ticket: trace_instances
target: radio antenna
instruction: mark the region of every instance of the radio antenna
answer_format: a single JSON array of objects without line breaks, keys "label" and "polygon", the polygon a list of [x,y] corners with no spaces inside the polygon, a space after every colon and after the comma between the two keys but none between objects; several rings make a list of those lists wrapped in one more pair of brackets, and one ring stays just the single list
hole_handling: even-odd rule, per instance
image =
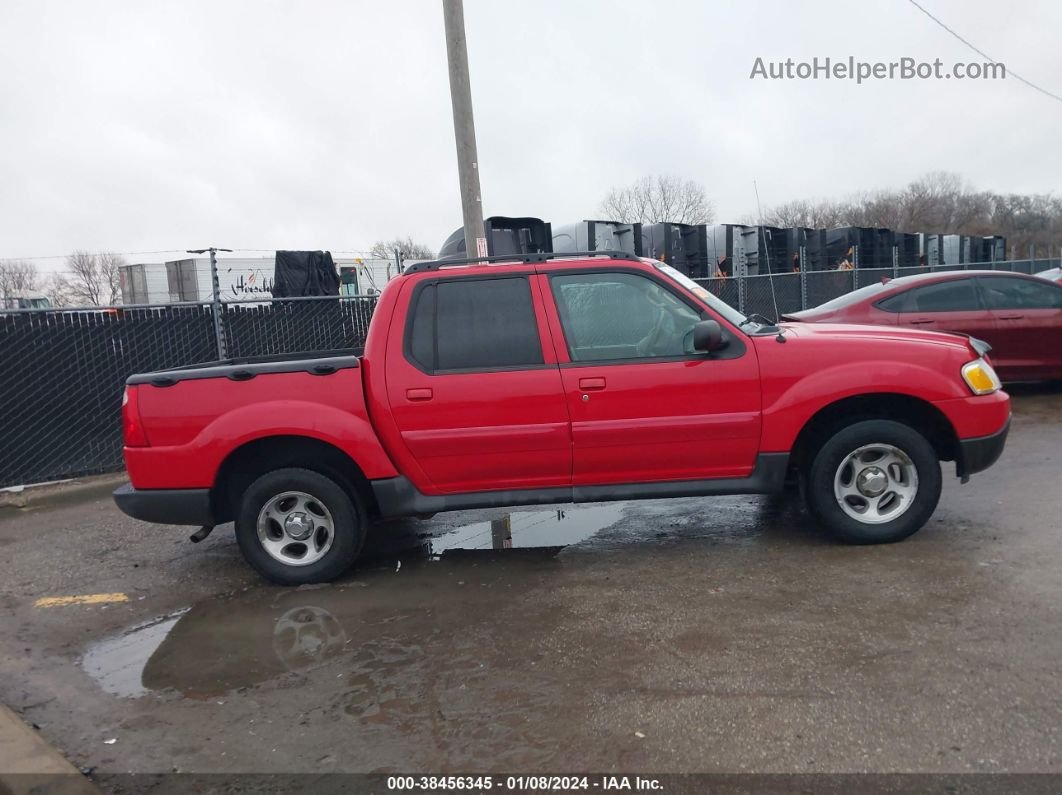
[{"label": "radio antenna", "polygon": [[765,263],[768,269],[768,276],[776,324],[780,318],[780,316],[773,278],[773,269],[771,268],[769,248],[767,242],[767,233],[764,224],[764,219],[756,180],[753,180],[754,187],[760,224],[760,232],[763,243]]}]

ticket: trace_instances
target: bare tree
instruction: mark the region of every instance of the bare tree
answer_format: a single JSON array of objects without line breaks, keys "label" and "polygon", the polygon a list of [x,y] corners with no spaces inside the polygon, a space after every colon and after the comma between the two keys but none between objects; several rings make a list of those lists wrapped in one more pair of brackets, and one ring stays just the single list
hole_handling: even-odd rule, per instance
[{"label": "bare tree", "polygon": [[[768,226],[785,227],[832,228],[850,223],[856,210],[850,202],[829,200],[816,201],[808,200],[796,200],[765,209],[763,223]],[[758,223],[757,219],[751,223]]]},{"label": "bare tree", "polygon": [[1013,194],[999,195],[990,195],[991,209],[989,220],[995,234],[1003,234],[1012,250],[1021,258],[1027,254],[1030,245],[1035,245],[1039,256],[1055,256],[1062,244],[1062,198],[1044,194],[1026,195]]},{"label": "bare tree", "polygon": [[958,233],[964,231],[963,226],[971,220],[969,208],[974,203],[969,201],[973,193],[969,185],[958,175],[947,172],[930,172],[910,184],[896,195],[896,200],[901,206],[905,224],[915,227],[940,232]]},{"label": "bare tree", "polygon": [[410,234],[403,238],[398,238],[388,241],[377,241],[370,250],[370,255],[376,259],[393,259],[395,249],[399,250],[403,259],[412,260],[434,259],[437,253],[427,245],[414,241]]},{"label": "bare tree", "polygon": [[1002,235],[1019,256],[1025,256],[1032,244],[1040,254],[1055,254],[1062,243],[1062,198],[1048,194],[1004,195],[976,190],[960,176],[950,172],[930,172],[900,189],[886,189],[819,201],[799,199],[768,209],[763,222],[773,226],[825,228],[844,226],[882,227],[905,232],[925,232],[937,234]]},{"label": "bare tree", "polygon": [[43,290],[48,299],[51,306],[59,308],[70,306],[74,303],[70,282],[64,274],[60,272],[52,272],[45,282]]},{"label": "bare tree", "polygon": [[644,177],[623,188],[612,188],[601,204],[600,211],[605,219],[627,223],[648,223],[667,222],[689,224],[710,224],[714,218],[714,207],[703,186],[691,180],[682,180],[676,177],[658,175]]},{"label": "bare tree", "polygon": [[21,260],[0,261],[0,299],[8,299],[16,296],[21,293],[37,291],[40,283],[40,275],[36,267],[33,263]]},{"label": "bare tree", "polygon": [[126,264],[124,259],[119,255],[105,252],[94,254],[83,251],[77,251],[67,257],[70,300],[75,304],[99,306],[111,306],[121,303],[120,274],[120,267]]}]

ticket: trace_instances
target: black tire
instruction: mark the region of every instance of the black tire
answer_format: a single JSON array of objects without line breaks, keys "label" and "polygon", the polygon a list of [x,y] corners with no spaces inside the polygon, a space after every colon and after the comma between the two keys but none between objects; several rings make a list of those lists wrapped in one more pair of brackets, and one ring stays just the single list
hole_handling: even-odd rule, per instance
[{"label": "black tire", "polygon": [[[343,574],[352,566],[364,542],[365,530],[365,515],[356,497],[330,478],[315,471],[299,468],[283,468],[261,476],[251,483],[242,496],[235,525],[236,537],[244,559],[260,574],[275,584],[294,585],[328,582]],[[268,502],[286,492],[301,492],[309,496],[330,515],[332,527],[331,544],[318,560],[304,565],[285,563],[273,556],[264,546],[258,531],[259,514]]]},{"label": "black tire", "polygon": [[[835,537],[847,543],[858,544],[893,543],[909,537],[926,523],[935,509],[940,497],[942,481],[940,462],[930,442],[917,431],[902,423],[886,420],[865,420],[837,429],[821,447],[813,460],[804,482],[804,500],[811,515]],[[874,524],[855,518],[843,508],[835,492],[835,478],[839,478],[839,470],[849,455],[863,447],[873,445],[887,445],[895,448],[908,458],[917,474],[917,487],[906,508],[893,519]],[[858,507],[861,498],[856,496],[853,502]]]}]

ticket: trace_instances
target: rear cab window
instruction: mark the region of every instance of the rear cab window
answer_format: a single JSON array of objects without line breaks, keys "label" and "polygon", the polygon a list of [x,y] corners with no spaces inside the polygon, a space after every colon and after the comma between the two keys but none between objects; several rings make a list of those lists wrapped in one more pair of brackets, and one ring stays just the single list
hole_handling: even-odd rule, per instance
[{"label": "rear cab window", "polygon": [[411,302],[405,337],[405,356],[415,366],[428,374],[522,369],[544,365],[544,360],[529,282],[526,276],[450,278],[422,283],[416,287]]}]

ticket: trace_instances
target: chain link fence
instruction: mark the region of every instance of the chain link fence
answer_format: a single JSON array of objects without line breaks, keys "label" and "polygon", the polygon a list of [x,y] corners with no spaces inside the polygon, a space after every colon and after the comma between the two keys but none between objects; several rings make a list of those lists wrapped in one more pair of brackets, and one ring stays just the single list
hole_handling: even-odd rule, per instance
[{"label": "chain link fence", "polygon": [[225,335],[227,356],[236,358],[328,350],[357,349],[363,347],[371,317],[377,302],[377,296],[324,297],[273,299],[267,303],[222,303],[222,328]]},{"label": "chain link fence", "polygon": [[[220,349],[212,304],[195,303],[94,309],[0,311],[0,402],[5,420],[0,425],[0,488],[119,470],[122,466],[121,396],[125,380],[130,374],[217,360]],[[228,358],[240,358],[362,348],[377,300],[376,296],[343,296],[221,303],[219,324]],[[954,269],[990,269],[1034,273],[1060,265],[1057,259],[914,268],[885,268],[842,270],[810,270],[738,277],[698,279],[716,296],[746,314],[758,313],[768,318],[814,306],[885,277]]]},{"label": "chain link fence", "polygon": [[[0,488],[120,470],[122,466],[121,402],[125,380],[131,374],[217,360],[219,350],[212,305],[195,303],[102,309],[0,311],[0,402],[5,420],[0,425]],[[244,304],[222,303],[222,326],[229,358],[362,348],[377,297],[373,296],[288,299]]]}]

